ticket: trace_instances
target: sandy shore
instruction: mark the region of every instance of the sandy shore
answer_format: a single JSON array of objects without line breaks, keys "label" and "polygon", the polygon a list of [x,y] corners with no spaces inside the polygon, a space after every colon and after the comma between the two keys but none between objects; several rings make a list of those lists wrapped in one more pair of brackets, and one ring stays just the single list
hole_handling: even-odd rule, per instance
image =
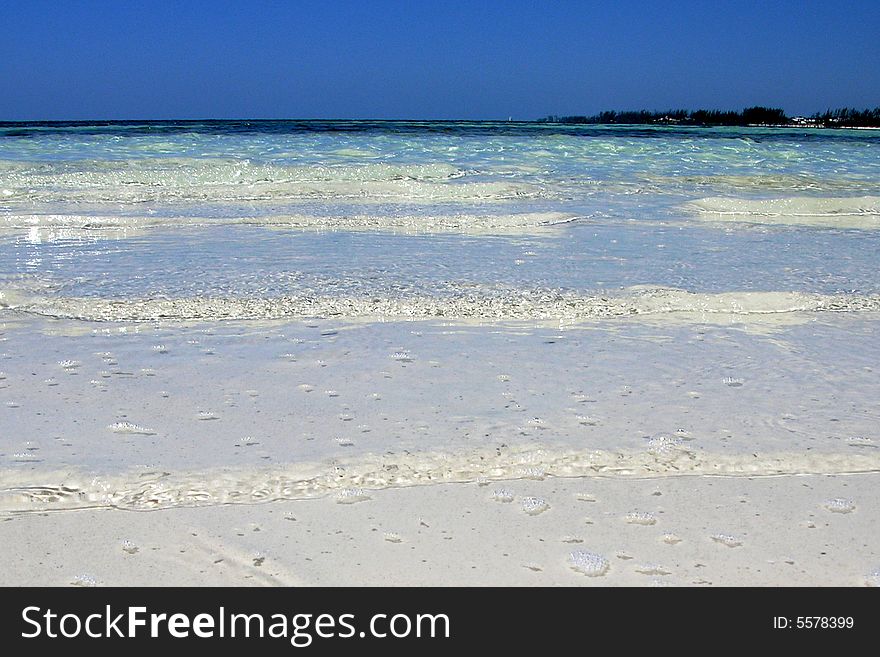
[{"label": "sandy shore", "polygon": [[9,314],[0,337],[0,552],[5,562],[1,585],[532,585],[586,586],[863,585],[880,583],[880,515],[875,363],[874,315],[804,314],[794,323],[738,320],[739,324],[599,322],[576,328],[421,323],[347,324],[330,321],[209,325],[88,323]]},{"label": "sandy shore", "polygon": [[[656,479],[572,478],[423,486],[369,492],[369,500],[340,505],[332,495],[321,499],[138,512],[115,510],[85,510],[4,516],[0,522],[0,541],[5,559],[3,585],[401,585],[602,586],[877,585],[880,554],[875,538],[880,530],[880,501],[875,494],[880,474],[840,476],[724,477],[665,477]],[[606,573],[590,577],[571,568],[570,554],[578,551],[596,554],[608,561]],[[541,499],[547,508],[534,515],[523,509],[525,498]],[[541,503],[525,503],[534,512]]]}]

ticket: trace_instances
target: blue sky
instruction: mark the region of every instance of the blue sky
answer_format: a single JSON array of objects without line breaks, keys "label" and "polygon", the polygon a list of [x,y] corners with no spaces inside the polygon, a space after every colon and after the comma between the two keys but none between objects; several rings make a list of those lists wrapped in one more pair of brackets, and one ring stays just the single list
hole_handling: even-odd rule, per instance
[{"label": "blue sky", "polygon": [[341,1],[194,0],[183,2],[2,0],[0,12],[0,119],[323,117],[332,118],[537,118],[550,114],[586,114],[605,109],[738,108],[754,104],[779,105],[791,113],[810,113],[832,106],[880,106],[880,12],[876,1],[826,1],[578,2],[377,0]]}]

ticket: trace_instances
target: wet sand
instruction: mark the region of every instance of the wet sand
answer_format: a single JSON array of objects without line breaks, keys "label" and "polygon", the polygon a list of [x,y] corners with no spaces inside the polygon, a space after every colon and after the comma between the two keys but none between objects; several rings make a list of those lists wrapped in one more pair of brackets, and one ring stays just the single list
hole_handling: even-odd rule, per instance
[{"label": "wet sand", "polygon": [[[138,512],[108,509],[5,515],[0,522],[0,541],[4,552],[6,585],[195,585],[382,586],[455,585],[544,586],[859,586],[880,584],[880,557],[874,537],[880,529],[880,502],[875,494],[880,474],[840,476],[722,477],[666,477],[654,479],[564,478],[433,485],[370,492],[369,499],[342,505],[335,498]],[[572,553],[594,554],[607,562],[607,570],[592,576],[572,568]],[[547,508],[533,516],[524,507],[524,499],[539,498]]]},{"label": "wet sand", "polygon": [[608,318],[570,326],[457,321],[361,323],[324,320],[210,324],[82,322],[8,312],[0,337],[0,413],[3,418],[0,529],[5,585],[267,584],[272,585],[877,585],[877,486],[880,469],[873,313],[788,312],[777,318],[760,313],[635,322]]}]

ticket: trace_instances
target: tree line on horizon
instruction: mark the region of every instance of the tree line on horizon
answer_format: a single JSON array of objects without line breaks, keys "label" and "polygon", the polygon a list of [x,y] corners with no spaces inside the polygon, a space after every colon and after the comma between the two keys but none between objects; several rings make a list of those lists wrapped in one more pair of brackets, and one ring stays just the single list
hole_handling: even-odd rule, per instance
[{"label": "tree line on horizon", "polygon": [[788,117],[783,109],[756,106],[745,108],[742,112],[699,109],[694,111],[681,109],[661,111],[604,111],[591,116],[559,116],[551,115],[539,121],[543,122],[573,124],[608,124],[724,126],[771,125],[775,126],[804,125],[820,127],[880,127],[880,107],[872,109],[858,110],[854,108],[841,108],[813,114],[809,117]]}]

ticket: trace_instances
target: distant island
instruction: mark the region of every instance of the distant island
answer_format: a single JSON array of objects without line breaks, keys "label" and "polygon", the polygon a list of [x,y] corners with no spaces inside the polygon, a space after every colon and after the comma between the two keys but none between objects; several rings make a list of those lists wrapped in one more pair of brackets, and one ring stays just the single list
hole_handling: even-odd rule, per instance
[{"label": "distant island", "polygon": [[880,127],[880,107],[872,109],[859,110],[852,108],[842,108],[814,114],[808,117],[802,116],[788,117],[783,109],[756,106],[747,108],[740,112],[702,109],[693,111],[684,109],[661,111],[606,111],[590,116],[548,116],[538,122],[573,124],[626,124],[704,126],[768,126],[842,128],[873,128]]}]

